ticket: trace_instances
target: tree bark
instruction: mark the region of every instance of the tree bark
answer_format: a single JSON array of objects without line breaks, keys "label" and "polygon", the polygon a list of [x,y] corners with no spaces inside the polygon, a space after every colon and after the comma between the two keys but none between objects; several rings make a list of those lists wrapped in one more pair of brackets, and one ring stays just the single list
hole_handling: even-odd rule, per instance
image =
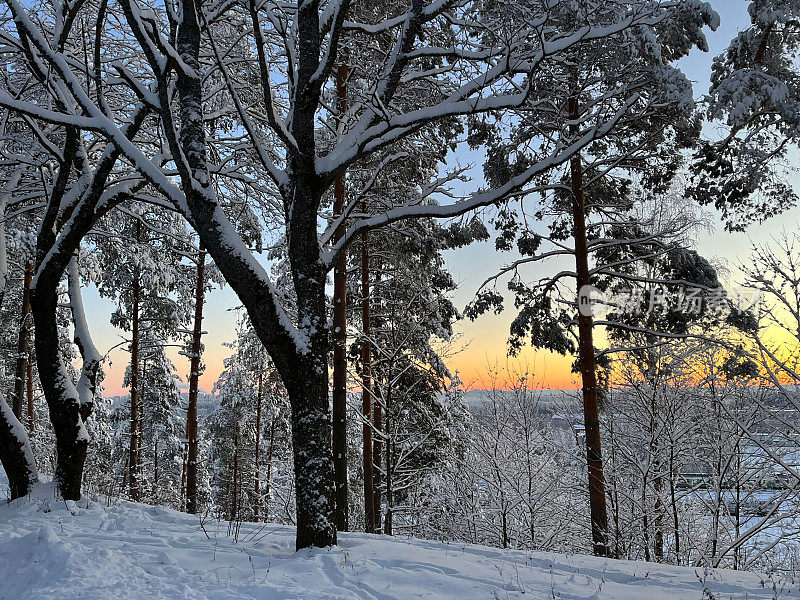
[{"label": "tree bark", "polygon": [[[79,394],[70,377],[61,358],[57,320],[58,286],[67,264],[65,255],[64,267],[43,273],[39,272],[31,288],[31,312],[34,319],[36,358],[40,382],[44,391],[56,440],[56,466],[54,476],[61,497],[65,500],[80,500],[81,485],[89,438],[84,422],[88,418],[92,408],[92,404],[82,404]],[[41,264],[42,245],[37,243],[37,263]],[[68,260],[74,260],[70,252]]]},{"label": "tree bark", "polygon": [[273,416],[270,427],[270,441],[268,451],[268,461],[265,482],[265,493],[264,493],[266,500],[264,514],[264,521],[267,521],[269,515],[270,505],[271,483],[272,465],[274,453],[274,443],[275,429],[277,418]]},{"label": "tree bark", "polygon": [[61,497],[66,500],[80,500],[81,482],[89,439],[84,424],[84,415],[75,389],[60,358],[58,330],[56,319],[57,297],[55,289],[44,290],[31,288],[31,304],[35,327],[36,351],[39,376],[43,388],[48,396],[48,405],[50,418],[56,438],[56,452],[57,456],[55,478]]},{"label": "tree bark", "polygon": [[[386,510],[384,517],[384,526],[383,533],[386,535],[393,535],[393,508],[394,502],[393,491],[393,446],[391,433],[392,429],[392,422],[391,387],[390,385],[384,400],[386,408],[385,428],[386,434],[385,462]],[[389,381],[391,377],[391,369],[386,379]]]},{"label": "tree bark", "polygon": [[30,351],[27,363],[27,374],[26,378],[27,392],[27,409],[28,433],[32,444],[36,428],[35,408],[34,397],[33,372],[33,353]]},{"label": "tree bark", "polygon": [[651,562],[650,543],[649,520],[647,502],[647,486],[648,480],[646,471],[642,481],[641,504],[640,508],[642,517],[643,537],[643,542],[645,562]]},{"label": "tree bark", "polygon": [[[373,392],[373,481],[372,485],[373,503],[373,518],[375,533],[381,533],[383,524],[382,513],[381,483],[382,475],[382,438],[383,434],[382,411],[383,400],[381,382],[381,357],[377,344],[371,362],[371,369]],[[380,299],[379,294],[381,274],[380,267],[377,267],[375,275],[375,282],[373,286],[373,293],[377,295],[376,305],[372,305],[372,298],[370,298],[370,309],[372,314],[377,309],[377,315],[372,316],[374,329],[371,327],[372,335],[379,339],[383,323],[380,308]]]},{"label": "tree bark", "polygon": [[619,480],[616,470],[617,461],[616,450],[616,436],[613,419],[609,423],[609,438],[611,446],[610,451],[610,460],[612,467],[610,482],[609,502],[611,502],[612,516],[614,527],[614,546],[610,556],[617,559],[621,558],[621,536],[620,513],[619,484]]},{"label": "tree bark", "polygon": [[159,498],[158,494],[159,482],[158,447],[158,435],[153,436],[154,441],[153,468],[153,482],[152,489],[153,505],[159,505]]},{"label": "tree bark", "polygon": [[195,308],[191,350],[188,401],[186,428],[187,450],[186,477],[186,502],[187,512],[191,514],[197,514],[198,509],[197,488],[198,432],[198,418],[197,409],[202,348],[202,321],[204,305],[205,287],[205,264],[206,254],[201,243],[199,250],[196,275]]},{"label": "tree bark", "polygon": [[[285,181],[280,186],[287,218],[288,255],[297,305],[295,327],[280,304],[280,300],[262,267],[242,253],[230,237],[236,235],[217,201],[208,167],[200,60],[201,31],[197,3],[185,2],[182,7],[175,48],[188,69],[178,69],[177,88],[180,127],[176,139],[170,132],[175,131],[166,81],[159,81],[159,102],[162,107],[161,115],[167,122],[167,141],[174,156],[181,157],[176,163],[186,201],[183,209],[215,263],[246,308],[258,337],[271,356],[286,388],[291,406],[297,516],[296,548],[336,545],[335,498],[328,368],[328,355],[330,348],[326,291],[327,266],[323,257],[317,230],[319,208],[327,183],[316,172],[315,127],[322,78],[315,78],[320,56],[314,40],[319,33],[319,14],[312,4],[303,4],[298,13],[298,36],[312,42],[299,45],[291,133],[296,146],[288,155]],[[137,20],[130,5],[123,2],[123,8],[130,23]],[[260,32],[256,14],[256,36]]]},{"label": "tree bark", "polygon": [[230,515],[230,521],[236,521],[238,516],[238,506],[239,502],[238,497],[239,486],[238,467],[238,429],[235,429],[234,434],[233,474],[232,493],[232,499]]},{"label": "tree bark", "polygon": [[[590,312],[578,310],[578,330],[579,336],[578,353],[579,364],[582,380],[582,387],[585,429],[591,525],[594,555],[605,556],[609,555],[607,517],[599,413],[598,389],[593,339],[593,320]],[[588,261],[588,254],[582,167],[579,155],[575,155],[570,161],[571,180],[573,196],[573,222],[577,279],[577,286],[579,297],[582,289],[590,284]],[[569,102],[570,131],[574,134],[578,134],[578,101],[576,97],[570,97]]]},{"label": "tree bark", "polygon": [[368,233],[364,232],[361,237],[362,244],[361,253],[362,316],[363,341],[362,350],[362,407],[364,422],[362,430],[363,454],[365,531],[372,534],[375,528],[374,511],[374,494],[372,422],[371,350],[370,298],[369,243]]},{"label": "tree bark", "polygon": [[296,546],[298,550],[310,546],[322,547],[336,544],[336,531],[334,519],[335,498],[333,491],[333,470],[331,446],[331,425],[329,405],[327,365],[316,361],[314,352],[306,359],[314,365],[307,365],[298,369],[296,375],[284,377],[292,408],[292,428],[297,520],[298,524]]},{"label": "tree bark", "polygon": [[[130,403],[130,431],[129,454],[129,492],[132,500],[138,502],[141,498],[141,419],[139,401],[139,308],[141,291],[139,277],[139,269],[137,265],[134,269],[132,286],[131,343],[130,383],[129,391]],[[140,225],[137,220],[136,227],[136,233],[137,243],[140,242]]]},{"label": "tree bark", "polygon": [[180,511],[185,513],[186,509],[186,478],[188,455],[188,451],[185,447],[182,456],[181,486],[180,492],[180,496],[181,500],[180,505]]},{"label": "tree bark", "polygon": [[259,522],[260,494],[260,452],[261,432],[262,410],[263,386],[263,369],[260,368],[258,378],[257,402],[256,413],[255,438],[254,463],[254,521]]},{"label": "tree bark", "polygon": [[4,397],[0,394],[0,461],[6,473],[9,483],[11,500],[24,496],[30,493],[37,479],[37,471],[32,451],[24,427],[14,414]]},{"label": "tree bark", "polygon": [[[68,187],[73,161],[81,155],[79,131],[73,127],[65,127],[63,157],[37,237],[35,275],[30,292],[31,313],[34,321],[36,359],[39,381],[47,403],[55,437],[57,458],[54,478],[63,500],[78,500],[89,438],[84,423],[90,416],[93,406],[90,397],[82,401],[80,393],[72,383],[60,355],[56,312],[58,304],[58,288],[69,263],[79,249],[81,241],[96,221],[125,198],[128,192],[123,192],[106,199],[102,206],[97,205],[120,153],[117,147],[102,159],[81,201],[72,207],[68,227],[61,229],[62,201]],[[83,358],[82,378],[88,396],[94,388],[100,363],[87,353]],[[151,109],[143,106],[136,110],[130,123],[125,129],[125,136],[130,140],[136,135]]]},{"label": "tree bark", "polygon": [[21,318],[18,339],[14,389],[14,395],[12,401],[12,409],[18,420],[22,420],[23,416],[25,385],[28,363],[30,353],[31,327],[30,287],[33,275],[33,263],[30,259],[25,262],[23,290],[21,306]]},{"label": "tree bark", "polygon": [[[302,161],[293,161],[295,174],[295,201],[289,233],[289,254],[297,303],[298,332],[303,338],[302,349],[294,351],[287,363],[275,362],[285,384],[292,409],[292,435],[295,472],[297,527],[296,548],[332,546],[336,544],[334,469],[332,446],[332,425],[329,388],[330,383],[328,364],[330,349],[326,287],[327,270],[323,263],[317,232],[317,216],[322,191],[317,185],[313,157],[303,157]],[[308,124],[311,136],[301,135],[300,147],[313,147],[313,125]],[[271,350],[274,362],[278,353],[274,345]],[[314,120],[313,113],[303,117]]]},{"label": "tree bark", "polygon": [[651,448],[651,463],[653,467],[654,513],[654,534],[653,538],[654,550],[654,557],[656,562],[662,562],[664,557],[664,544],[663,521],[664,508],[662,499],[663,483],[663,477],[661,459],[661,452],[660,441],[657,437],[657,416],[659,407],[657,400],[656,391],[654,388],[651,398],[651,411],[652,415],[651,436],[652,441]]},{"label": "tree bark", "polygon": [[[336,259],[334,266],[333,281],[333,388],[332,392],[333,410],[333,439],[334,473],[336,496],[336,526],[338,531],[347,531],[349,527],[347,451],[347,356],[346,352],[347,336],[347,274],[346,253],[342,252]],[[346,84],[349,72],[346,63],[342,62],[336,72],[335,80],[339,113],[343,114],[347,109],[347,89]],[[340,217],[343,213],[346,197],[346,173],[338,176],[334,186],[334,218]],[[337,228],[334,235],[334,244],[344,236],[345,227],[343,222]]]},{"label": "tree bark", "polygon": [[681,565],[680,542],[680,532],[676,490],[675,487],[675,476],[676,478],[674,455],[674,440],[670,439],[669,474],[670,498],[673,521],[673,528],[675,548],[675,556],[676,564]]},{"label": "tree bark", "polygon": [[380,533],[382,521],[381,514],[381,483],[382,461],[382,442],[381,438],[383,429],[382,418],[381,396],[380,387],[373,381],[375,392],[373,411],[373,425],[374,425],[373,438],[373,515],[375,526],[375,532]]}]

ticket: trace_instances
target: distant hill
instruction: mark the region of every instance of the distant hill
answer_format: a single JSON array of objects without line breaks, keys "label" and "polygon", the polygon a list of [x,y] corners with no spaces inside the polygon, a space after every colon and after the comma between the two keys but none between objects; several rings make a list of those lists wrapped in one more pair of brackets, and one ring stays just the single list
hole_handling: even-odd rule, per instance
[{"label": "distant hill", "polygon": [[[198,417],[202,419],[208,416],[217,410],[220,404],[220,397],[217,395],[213,395],[201,389],[198,394]],[[117,396],[109,396],[105,397],[111,402],[112,411],[121,409],[129,404],[129,394]],[[188,392],[182,391],[180,395],[182,400],[181,404],[184,411],[188,403]]]},{"label": "distant hill", "polygon": [[[537,399],[540,410],[548,412],[556,413],[579,406],[579,390],[554,390],[546,389],[544,390],[533,390],[530,392],[533,397]],[[471,390],[464,393],[464,402],[472,412],[480,412],[485,402],[493,393],[504,399],[512,400],[515,392],[510,390],[499,390],[495,391],[487,390]]]}]

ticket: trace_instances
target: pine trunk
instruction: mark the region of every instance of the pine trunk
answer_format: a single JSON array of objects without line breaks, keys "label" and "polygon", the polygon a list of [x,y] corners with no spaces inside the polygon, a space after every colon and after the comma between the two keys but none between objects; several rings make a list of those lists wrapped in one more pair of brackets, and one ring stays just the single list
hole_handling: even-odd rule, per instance
[{"label": "pine trunk", "polygon": [[383,427],[380,388],[377,384],[374,384],[375,390],[375,400],[373,410],[374,417],[373,422],[374,427],[373,438],[373,513],[376,533],[380,532],[382,522],[381,513],[381,495],[382,443],[381,438]]},{"label": "pine trunk", "polygon": [[271,421],[270,430],[270,442],[268,452],[268,460],[266,473],[264,494],[265,498],[264,521],[267,521],[269,515],[270,507],[271,481],[273,456],[274,456],[274,441],[276,421],[277,420],[274,416]]},{"label": "pine trunk", "polygon": [[30,290],[33,274],[33,262],[29,259],[25,265],[23,290],[21,306],[21,318],[18,336],[14,389],[14,395],[12,401],[12,408],[15,416],[21,421],[23,417],[24,398],[26,377],[28,369],[28,362],[30,353],[31,323]]},{"label": "pine trunk", "polygon": [[[386,441],[385,456],[385,461],[386,511],[384,517],[384,528],[383,533],[386,535],[393,535],[393,522],[392,524],[394,498],[393,497],[393,447],[391,434],[392,428],[392,420],[391,385],[389,385],[384,401],[386,409],[385,422],[385,437]],[[391,380],[391,370],[387,379]]]},{"label": "pine trunk", "polygon": [[186,509],[186,478],[188,455],[188,451],[184,448],[182,455],[181,487],[180,492],[180,511],[185,513]]},{"label": "pine trunk", "polygon": [[[332,400],[333,404],[333,442],[334,474],[336,501],[336,526],[338,531],[347,531],[349,527],[347,449],[347,357],[346,353],[347,335],[347,274],[346,253],[342,252],[337,258],[334,265],[333,282],[333,380]],[[336,71],[336,87],[339,113],[343,114],[347,109],[347,93],[346,84],[349,70],[343,63]],[[346,174],[342,173],[336,180],[334,187],[334,218],[340,217],[344,210],[346,195]],[[334,237],[334,243],[338,242],[344,234],[345,228],[343,223],[337,227]]]},{"label": "pine trunk", "polygon": [[187,450],[186,475],[186,504],[187,512],[191,514],[197,514],[198,509],[197,488],[198,432],[198,422],[197,405],[198,401],[202,346],[202,322],[205,292],[205,264],[206,254],[201,243],[197,266],[197,274],[195,296],[195,307],[190,364],[189,387],[186,428]]},{"label": "pine trunk", "polygon": [[259,522],[259,512],[261,500],[260,497],[260,452],[261,432],[263,381],[263,370],[260,369],[258,379],[257,401],[255,434],[254,467],[254,521]]},{"label": "pine trunk", "polygon": [[369,238],[366,232],[361,237],[362,244],[361,267],[362,301],[362,327],[363,331],[362,360],[362,407],[364,422],[362,431],[363,453],[365,531],[372,534],[375,530],[374,509],[373,469],[372,408],[371,362],[371,350],[370,301]]},{"label": "pine trunk", "polygon": [[27,364],[27,374],[26,378],[27,390],[27,402],[28,432],[32,443],[36,428],[34,393],[33,376],[33,355],[31,351]]},{"label": "pine trunk", "polygon": [[[609,552],[607,518],[599,412],[598,388],[593,339],[593,321],[590,311],[578,311],[579,354],[579,366],[581,372],[587,459],[591,525],[594,555],[607,556]],[[580,158],[577,154],[570,162],[571,180],[573,196],[573,219],[578,296],[580,302],[581,294],[590,283],[584,195],[582,166]],[[570,133],[577,134],[579,114],[577,97],[569,98]]]},{"label": "pine trunk", "polygon": [[[141,419],[139,401],[139,322],[140,286],[138,266],[135,270],[132,286],[132,311],[131,332],[132,332],[129,394],[130,398],[130,434],[129,457],[129,493],[132,500],[138,502],[141,498]],[[137,221],[137,242],[139,237],[139,226]]]},{"label": "pine trunk", "polygon": [[235,430],[234,435],[233,473],[232,494],[232,499],[230,515],[230,521],[237,521],[238,511],[238,506],[239,502],[238,497],[239,486],[238,467],[238,430]]}]

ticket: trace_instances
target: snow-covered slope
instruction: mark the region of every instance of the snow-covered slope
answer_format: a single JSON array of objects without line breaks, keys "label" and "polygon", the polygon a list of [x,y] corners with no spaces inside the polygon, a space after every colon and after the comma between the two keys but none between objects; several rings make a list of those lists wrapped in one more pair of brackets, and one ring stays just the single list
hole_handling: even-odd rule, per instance
[{"label": "snow-covered slope", "polygon": [[705,600],[797,598],[797,587],[773,590],[773,581],[750,573],[683,568],[564,555],[500,550],[483,547],[343,533],[338,548],[293,551],[293,529],[270,525],[242,524],[237,540],[229,533],[227,524],[185,515],[168,509],[122,502],[109,506],[96,502],[73,503],[54,500],[52,486],[40,484],[33,498],[0,506],[0,599],[185,599],[196,600],[357,598],[411,600],[416,598],[569,600]]}]

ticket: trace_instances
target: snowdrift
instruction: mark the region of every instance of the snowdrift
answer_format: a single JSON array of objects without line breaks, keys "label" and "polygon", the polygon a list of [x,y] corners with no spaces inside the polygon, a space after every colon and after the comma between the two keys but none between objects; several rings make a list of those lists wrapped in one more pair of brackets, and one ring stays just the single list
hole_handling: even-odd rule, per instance
[{"label": "snowdrift", "polygon": [[0,600],[83,598],[92,600],[143,599],[151,600],[322,599],[353,599],[410,600],[416,598],[570,600],[706,600],[798,598],[798,584],[745,572],[698,569],[554,554],[502,550],[462,544],[388,538],[354,533],[340,535],[340,547],[293,552],[294,533],[291,527],[243,523],[236,536],[227,523],[187,515],[169,509],[126,502],[103,503],[84,500],[76,503],[55,500],[53,485],[41,483],[31,497],[0,506]]}]

